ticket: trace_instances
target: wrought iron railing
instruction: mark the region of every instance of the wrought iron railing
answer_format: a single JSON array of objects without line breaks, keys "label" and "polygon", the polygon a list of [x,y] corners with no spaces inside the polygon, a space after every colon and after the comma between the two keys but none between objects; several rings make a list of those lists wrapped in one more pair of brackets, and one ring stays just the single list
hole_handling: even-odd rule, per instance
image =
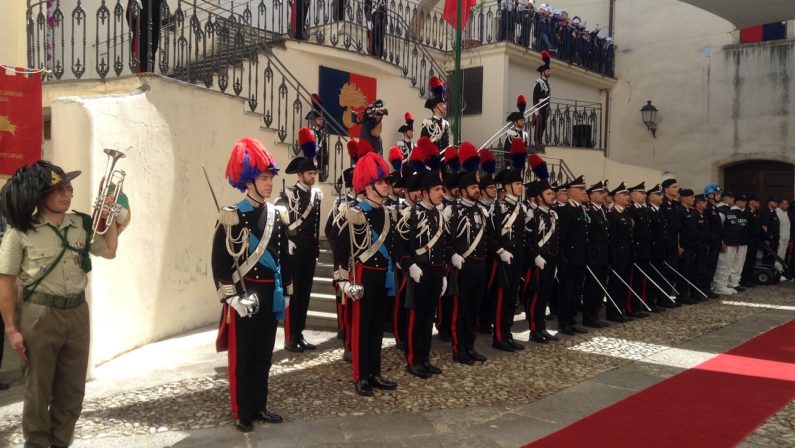
[{"label": "wrought iron railing", "polygon": [[[48,12],[46,0],[32,5],[27,10],[28,52],[28,66],[49,70],[47,81],[78,79],[104,79],[145,71],[151,71],[191,83],[245,100],[247,111],[262,117],[262,126],[275,132],[280,142],[296,148],[297,130],[304,125],[304,116],[313,107],[310,93],[269,48],[280,43],[279,35],[249,26],[251,17],[228,10],[219,12],[204,8],[202,0],[178,1],[172,13],[165,1],[160,8],[161,22],[144,14],[134,5],[129,14],[125,10],[126,1],[114,0],[109,7],[103,0],[94,13],[88,14],[79,0],[71,9],[64,10],[58,0]],[[329,172],[321,173],[321,177],[339,174],[345,140],[350,138],[345,127],[336,121],[321,105],[327,127],[335,131],[326,135],[324,143],[329,150]],[[131,43],[158,28],[157,52],[132,52]],[[129,22],[145,16],[144,26],[131,28]]]}]

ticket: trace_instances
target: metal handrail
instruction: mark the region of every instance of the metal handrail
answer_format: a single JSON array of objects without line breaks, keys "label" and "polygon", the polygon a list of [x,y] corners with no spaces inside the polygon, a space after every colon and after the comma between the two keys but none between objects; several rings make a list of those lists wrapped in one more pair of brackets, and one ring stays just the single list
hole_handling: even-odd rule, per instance
[{"label": "metal handrail", "polygon": [[[480,146],[480,150],[481,149],[488,147],[501,138],[510,127],[513,124],[509,122],[504,125]],[[524,113],[524,117],[526,121],[532,114],[537,112],[545,106],[549,104],[550,98],[548,97],[543,99],[537,104],[528,109]]]}]

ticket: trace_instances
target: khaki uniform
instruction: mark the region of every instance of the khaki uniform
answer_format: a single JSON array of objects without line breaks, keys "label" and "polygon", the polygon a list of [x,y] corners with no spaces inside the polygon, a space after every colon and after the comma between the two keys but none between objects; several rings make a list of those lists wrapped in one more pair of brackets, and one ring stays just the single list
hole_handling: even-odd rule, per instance
[{"label": "khaki uniform", "polygon": [[[32,295],[23,301],[24,292],[20,294],[18,309],[18,327],[24,338],[28,360],[24,370],[26,380],[23,413],[23,431],[27,447],[68,446],[71,442],[76,422],[82,409],[89,350],[90,331],[88,306],[83,298],[88,276],[81,266],[87,236],[81,216],[71,213],[66,215],[58,230],[66,239],[71,249],[66,250],[56,266],[39,284]],[[56,260],[64,247],[63,241],[48,224],[54,225],[40,216],[33,230],[24,233],[12,228],[7,230],[0,246],[0,274],[18,276],[22,286],[29,285],[39,279]],[[105,251],[106,245],[103,237],[97,236],[90,249],[90,254],[99,255]]]}]

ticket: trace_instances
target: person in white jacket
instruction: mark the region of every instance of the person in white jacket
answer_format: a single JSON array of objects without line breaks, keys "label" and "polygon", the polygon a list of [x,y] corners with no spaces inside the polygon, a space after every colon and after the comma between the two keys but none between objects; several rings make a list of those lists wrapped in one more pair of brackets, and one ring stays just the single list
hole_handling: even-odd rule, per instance
[{"label": "person in white jacket", "polygon": [[[779,235],[779,243],[777,252],[778,258],[785,259],[790,239],[790,234],[791,224],[788,213],[789,205],[789,201],[785,199],[781,199],[779,206],[776,210],[776,213],[779,219],[780,226]],[[779,271],[783,271],[783,268],[779,262],[776,262],[776,267]]]}]

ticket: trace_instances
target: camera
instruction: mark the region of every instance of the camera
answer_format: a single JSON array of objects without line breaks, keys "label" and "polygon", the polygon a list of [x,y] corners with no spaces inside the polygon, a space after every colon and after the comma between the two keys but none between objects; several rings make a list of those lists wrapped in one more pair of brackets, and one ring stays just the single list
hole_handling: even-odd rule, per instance
[{"label": "camera", "polygon": [[385,116],[388,115],[388,109],[384,105],[383,101],[379,99],[370,105],[365,109],[365,115],[368,116],[381,115]]}]

